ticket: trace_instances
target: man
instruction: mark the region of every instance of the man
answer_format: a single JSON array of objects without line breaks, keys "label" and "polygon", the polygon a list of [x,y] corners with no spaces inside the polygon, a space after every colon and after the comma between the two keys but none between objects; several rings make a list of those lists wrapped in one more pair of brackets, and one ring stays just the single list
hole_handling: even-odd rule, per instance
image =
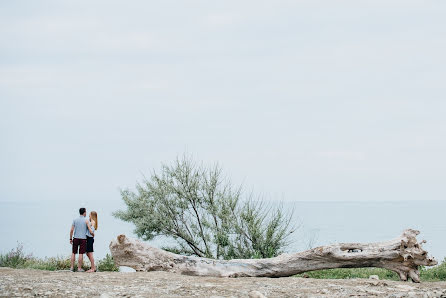
[{"label": "man", "polygon": [[[91,230],[90,224],[86,216],[87,213],[85,208],[80,208],[79,211],[80,216],[73,220],[72,226],[70,232],[70,243],[72,246],[71,264],[70,271],[74,272],[75,255],[79,252],[78,263],[78,272],[83,272],[82,266],[83,264],[83,256],[86,252],[87,238],[86,233],[87,235],[87,229]],[[74,234],[74,240],[73,237],[73,232]]]}]

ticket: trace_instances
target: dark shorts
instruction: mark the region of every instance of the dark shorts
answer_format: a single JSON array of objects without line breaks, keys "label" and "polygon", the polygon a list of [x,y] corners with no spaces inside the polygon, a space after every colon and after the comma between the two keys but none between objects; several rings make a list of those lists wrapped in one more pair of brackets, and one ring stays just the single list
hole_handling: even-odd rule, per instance
[{"label": "dark shorts", "polygon": [[86,252],[88,253],[90,252],[94,252],[93,247],[94,239],[93,237],[89,237],[87,236]]},{"label": "dark shorts", "polygon": [[86,253],[87,241],[86,239],[82,239],[74,238],[73,241],[72,249],[72,253],[77,254],[77,253],[81,254],[85,254]]}]

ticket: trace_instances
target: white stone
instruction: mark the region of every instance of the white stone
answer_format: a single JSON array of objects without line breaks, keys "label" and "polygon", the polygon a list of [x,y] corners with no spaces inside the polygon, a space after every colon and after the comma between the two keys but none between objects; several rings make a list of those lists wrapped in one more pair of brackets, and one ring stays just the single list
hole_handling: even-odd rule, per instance
[{"label": "white stone", "polygon": [[130,273],[136,272],[136,270],[130,267],[126,266],[119,266],[119,272]]}]

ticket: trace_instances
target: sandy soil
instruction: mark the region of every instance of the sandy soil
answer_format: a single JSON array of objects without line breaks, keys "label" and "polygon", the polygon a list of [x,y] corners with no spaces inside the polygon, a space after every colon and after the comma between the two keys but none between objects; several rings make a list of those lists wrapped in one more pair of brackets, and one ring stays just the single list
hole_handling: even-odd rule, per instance
[{"label": "sandy soil", "polygon": [[219,278],[187,276],[163,272],[145,272],[127,273],[109,272],[87,273],[74,273],[63,271],[54,272],[35,270],[21,270],[5,268],[0,268],[0,296],[4,297],[19,296],[92,297],[112,297],[116,296],[127,297],[240,297],[370,297],[446,297],[446,282],[428,282],[417,284],[406,282],[385,281],[361,279],[341,280],[322,280],[290,277],[286,278]]}]

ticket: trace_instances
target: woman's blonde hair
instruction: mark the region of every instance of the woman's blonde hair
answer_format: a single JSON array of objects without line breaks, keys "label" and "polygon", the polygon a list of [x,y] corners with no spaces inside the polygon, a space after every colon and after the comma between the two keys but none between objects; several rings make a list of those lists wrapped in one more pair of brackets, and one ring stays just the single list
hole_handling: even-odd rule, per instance
[{"label": "woman's blonde hair", "polygon": [[97,212],[93,211],[91,211],[90,214],[92,221],[93,219],[95,223],[94,227],[96,231],[98,229],[98,225]]}]

